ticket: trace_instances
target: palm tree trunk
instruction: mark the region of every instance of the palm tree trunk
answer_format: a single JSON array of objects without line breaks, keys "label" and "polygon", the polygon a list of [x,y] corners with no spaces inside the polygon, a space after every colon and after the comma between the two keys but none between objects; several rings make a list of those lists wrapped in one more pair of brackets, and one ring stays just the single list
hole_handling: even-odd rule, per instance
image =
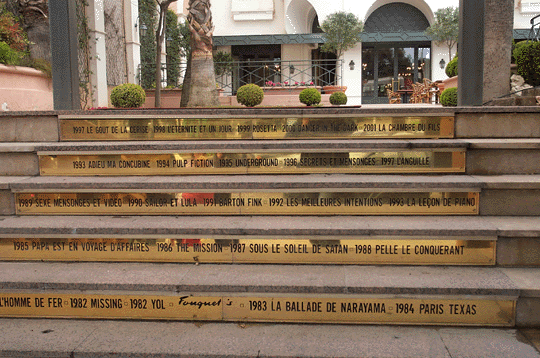
[{"label": "palm tree trunk", "polygon": [[189,9],[188,21],[191,33],[191,53],[189,63],[189,67],[190,73],[186,75],[182,92],[182,96],[187,96],[187,103],[184,104],[189,107],[217,107],[220,105],[217,92],[212,49],[212,36],[214,28],[212,22],[211,8],[210,0],[189,0]]},{"label": "palm tree trunk", "polygon": [[33,59],[44,59],[51,63],[50,37],[49,32],[48,5],[48,0],[19,0],[19,8],[24,21],[24,26],[27,33],[29,42],[30,57]]}]

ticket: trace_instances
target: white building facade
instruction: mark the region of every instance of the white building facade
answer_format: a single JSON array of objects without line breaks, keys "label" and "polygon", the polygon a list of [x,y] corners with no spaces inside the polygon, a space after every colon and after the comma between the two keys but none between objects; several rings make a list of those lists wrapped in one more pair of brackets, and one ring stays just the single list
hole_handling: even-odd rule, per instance
[{"label": "white building facade", "polygon": [[[229,84],[228,93],[234,93],[238,86],[248,81],[265,87],[270,82],[290,85],[304,83],[322,86],[331,83],[347,87],[348,104],[374,103],[388,103],[386,88],[407,89],[414,82],[420,82],[424,77],[433,81],[446,79],[444,67],[455,54],[457,49],[436,44],[424,33],[425,29],[435,22],[435,13],[438,9],[452,6],[459,7],[459,0],[378,0],[372,1],[337,0],[212,0],[213,21],[215,26],[214,43],[216,50],[231,53],[234,59],[241,64],[228,79]],[[338,62],[332,55],[320,51],[320,44],[324,41],[319,26],[327,16],[338,11],[353,12],[365,25],[361,43],[346,52]],[[128,61],[129,66],[137,66],[141,63],[138,57],[138,27],[137,0],[124,0],[125,27]],[[515,0],[514,21],[514,36],[515,40],[526,39],[530,26],[530,19],[540,13],[540,0]],[[181,0],[172,7],[179,14],[185,17],[188,0]],[[97,40],[96,49],[101,60],[105,57]],[[132,82],[136,67],[128,71],[128,82]],[[95,6],[93,16],[99,18],[100,6]],[[104,0],[94,0],[97,5]]]}]

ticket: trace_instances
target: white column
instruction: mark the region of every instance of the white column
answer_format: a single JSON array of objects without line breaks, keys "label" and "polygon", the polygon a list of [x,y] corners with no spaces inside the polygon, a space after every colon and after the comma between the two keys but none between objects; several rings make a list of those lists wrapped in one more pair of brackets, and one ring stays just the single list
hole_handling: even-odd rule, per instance
[{"label": "white column", "polygon": [[89,34],[89,65],[91,73],[90,76],[90,82],[92,94],[92,103],[93,107],[108,107],[107,70],[106,65],[106,50],[104,12],[103,0],[94,0],[88,2],[87,14],[88,18]]},{"label": "white column", "polygon": [[139,31],[140,21],[138,18],[138,0],[124,0],[124,13],[125,35],[126,56],[127,66],[127,81],[130,83],[138,83],[137,76],[140,63],[140,44]]},{"label": "white column", "polygon": [[[362,47],[360,42],[353,48],[345,52],[343,59],[343,74],[342,85],[347,87],[346,93],[348,100],[347,105],[360,105],[362,97]],[[354,61],[354,70],[350,69],[350,61]]]}]

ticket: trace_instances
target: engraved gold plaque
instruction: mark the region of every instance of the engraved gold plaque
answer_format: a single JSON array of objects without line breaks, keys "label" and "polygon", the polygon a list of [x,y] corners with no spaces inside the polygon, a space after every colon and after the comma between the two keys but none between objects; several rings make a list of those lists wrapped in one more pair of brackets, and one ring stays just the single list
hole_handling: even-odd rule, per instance
[{"label": "engraved gold plaque", "polygon": [[194,299],[188,294],[175,296],[159,295],[110,295],[88,294],[28,294],[16,293],[12,294],[0,293],[0,316],[7,317],[40,317],[53,318],[57,317],[70,318],[101,318],[114,319],[123,318],[176,320],[221,320],[223,303],[221,297],[198,297]]},{"label": "engraved gold plaque", "polygon": [[426,324],[445,325],[449,324],[470,325],[513,326],[515,321],[515,300],[497,300],[484,298],[454,299],[449,298],[441,299],[427,298],[423,299],[407,297],[388,297],[329,295],[297,295],[285,296],[277,295],[255,296],[200,296],[188,294],[162,295],[135,295],[71,294],[62,293],[48,294],[20,293],[0,293],[0,317],[6,317],[81,318],[130,319],[241,321],[246,322],[299,322],[356,324],[369,323],[400,324]]},{"label": "engraved gold plaque", "polygon": [[454,134],[454,116],[419,116],[371,117],[345,115],[330,117],[321,114],[308,117],[283,117],[261,118],[242,117],[238,118],[216,118],[170,117],[158,118],[138,116],[131,118],[112,116],[104,118],[96,116],[60,117],[61,141],[154,140],[246,139],[298,139],[321,138],[452,138]]},{"label": "engraved gold plaque", "polygon": [[285,214],[300,215],[477,215],[479,207],[479,192],[285,192],[187,192],[165,193],[106,193],[86,192],[30,193],[16,193],[16,207],[18,215],[41,214],[135,215],[139,214],[152,215],[281,215]]},{"label": "engraved gold plaque", "polygon": [[496,243],[494,237],[480,240],[457,238],[434,239],[420,238],[389,239],[385,238],[378,239],[368,238],[363,239],[351,238],[320,239],[276,238],[243,238],[243,236],[229,236],[218,238],[155,239],[101,238],[83,239],[61,238],[0,238],[0,260],[79,261],[103,261],[205,263],[273,263],[318,264],[393,264],[436,265],[495,265]]},{"label": "engraved gold plaque", "polygon": [[296,153],[184,153],[106,154],[96,155],[74,154],[40,154],[40,175],[72,175],[81,176],[104,175],[185,175],[208,174],[258,174],[273,173],[290,174],[313,173],[430,173],[465,172],[465,150],[450,151],[436,150],[417,150],[413,151],[384,151],[380,152]]},{"label": "engraved gold plaque", "polygon": [[445,325],[449,324],[470,325],[513,326],[515,318],[515,302],[510,300],[448,299],[386,298],[375,297],[371,296],[356,298],[332,297],[310,298],[299,296],[297,297],[240,297],[230,300],[233,304],[224,308],[224,319],[234,321],[263,321],[330,323],[349,323],[424,324]]}]

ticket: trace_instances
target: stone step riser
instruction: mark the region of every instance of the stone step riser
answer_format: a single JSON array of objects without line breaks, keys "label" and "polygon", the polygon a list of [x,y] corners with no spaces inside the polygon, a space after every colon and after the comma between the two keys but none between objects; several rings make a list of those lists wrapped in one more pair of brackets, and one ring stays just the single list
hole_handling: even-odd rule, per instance
[{"label": "stone step riser", "polygon": [[[454,109],[442,108],[418,108],[394,109],[390,107],[386,109],[378,109],[374,111],[353,109],[339,110],[335,113],[326,111],[330,117],[337,117],[339,113],[349,115],[378,116],[421,116],[425,115],[438,116],[451,114],[455,110],[455,138],[540,138],[540,121],[537,108],[506,108],[502,107],[492,108],[460,108]],[[45,112],[38,114],[18,113],[4,113],[0,118],[0,142],[58,142],[60,137],[58,113],[52,112]],[[238,118],[244,116],[252,118],[259,116],[281,117],[288,114],[283,111],[272,111],[257,109],[251,111],[233,110],[227,112],[231,118]],[[72,113],[76,115],[91,115],[108,117],[120,115],[130,119],[134,114],[120,111],[87,111]],[[160,115],[167,115],[180,117],[198,115],[215,115],[215,112],[202,110],[197,112],[183,111],[179,110],[173,111],[164,110]],[[290,111],[289,116],[302,118],[302,116],[311,117],[314,111]],[[145,115],[150,118],[156,114],[150,111],[136,111],[134,115]]]},{"label": "stone step riser", "polygon": [[11,238],[0,236],[0,260],[44,261],[127,262],[215,263],[247,264],[252,263],[287,264],[310,264],[367,265],[371,264],[388,265],[494,265],[496,256],[503,259],[519,257],[523,253],[514,251],[497,253],[497,244],[496,237],[454,237],[450,236],[432,237],[389,235],[385,237],[361,237],[353,238],[346,236],[323,237],[311,236],[307,238],[299,235],[286,237],[240,236],[221,236],[203,237],[188,235],[182,238],[146,238],[140,235],[131,237],[85,238],[81,236],[39,238],[22,235]]},{"label": "stone step riser", "polygon": [[[76,236],[50,235],[41,238],[37,235],[20,234],[0,237],[0,260],[76,261],[123,262],[221,263],[232,263],[236,264],[255,263],[287,264],[392,265],[400,264],[415,265],[493,265],[509,267],[520,267],[540,266],[540,237],[489,237],[479,240],[473,236],[454,237],[450,235],[435,237],[424,236],[420,234],[413,236],[388,235],[380,238],[370,237],[360,237],[353,239],[348,236],[335,236],[319,238],[314,234],[309,240],[302,236],[267,237],[239,235],[219,236],[213,235],[203,236],[186,234],[183,238],[150,238],[141,234],[130,237],[89,238],[83,235]],[[123,250],[139,250],[135,253]]]},{"label": "stone step riser", "polygon": [[[106,154],[94,155],[90,152],[84,153],[79,152],[75,155],[58,154],[38,156],[35,152],[18,152],[0,153],[0,176],[72,175],[161,175],[270,174],[354,173],[363,174],[422,174],[462,173],[473,175],[540,174],[540,149],[496,149],[470,148],[464,151],[458,150],[449,151],[418,148],[409,151],[377,149],[342,152],[338,150],[329,153],[301,152],[294,150],[284,151],[278,154],[261,149],[259,157],[275,158],[274,162],[268,164],[262,163],[248,166],[247,162],[236,168],[236,159],[249,158],[254,156],[236,152],[218,154],[210,149],[202,149],[200,153],[189,153],[176,152],[177,156],[169,154],[133,154],[129,160],[149,161],[150,165],[149,169],[123,168],[120,161],[133,152],[125,151],[122,159],[116,154]],[[364,157],[375,158],[360,165],[331,165],[331,159],[336,163],[343,159],[356,158],[360,162]],[[417,158],[428,158],[412,164],[398,164],[399,158]],[[196,168],[191,165],[192,158],[203,159],[210,164]],[[233,167],[222,167],[220,163],[226,157],[233,158],[228,162]],[[114,166],[107,165],[109,161],[114,161]],[[313,164],[307,164],[310,159]]]},{"label": "stone step riser", "polygon": [[[455,197],[448,208],[440,204],[431,205],[427,201],[427,193],[413,191],[388,196],[383,192],[372,192],[373,195],[382,195],[386,197],[375,206],[344,206],[340,199],[338,205],[323,203],[319,192],[313,192],[319,199],[309,200],[310,205],[302,204],[302,200],[312,195],[302,194],[300,199],[294,200],[295,192],[251,192],[247,195],[235,192],[212,191],[211,193],[237,197],[234,202],[241,203],[224,207],[218,206],[193,206],[191,201],[183,201],[169,206],[170,199],[164,199],[168,206],[157,206],[150,209],[145,207],[146,203],[142,197],[149,198],[163,196],[158,194],[133,191],[124,195],[121,191],[107,191],[106,194],[115,196],[120,192],[126,201],[125,206],[102,206],[100,198],[99,206],[70,208],[66,207],[53,208],[54,202],[52,194],[57,193],[63,198],[75,197],[78,192],[70,191],[73,195],[68,195],[61,191],[44,193],[39,191],[33,191],[29,194],[16,194],[9,190],[0,190],[0,215],[46,215],[50,214],[67,215],[178,215],[344,215],[452,215],[456,214],[490,216],[540,216],[540,190],[514,189],[483,189],[479,194],[478,200],[457,203]],[[28,201],[30,197],[43,193],[50,201],[52,207],[29,207],[25,204],[20,204],[19,200]],[[129,208],[128,196],[141,196],[142,201]],[[432,195],[448,197],[453,193],[430,191]],[[195,191],[183,191],[188,195],[195,194],[205,197],[209,194]],[[460,191],[458,196],[466,198],[477,193]],[[163,192],[166,196],[179,195],[177,191],[170,190]],[[257,205],[249,206],[250,200],[254,203],[263,197],[261,207]],[[355,194],[351,193],[338,195],[344,198]],[[287,197],[295,204],[287,205]],[[390,204],[395,200],[400,200],[399,204]],[[280,201],[272,204],[272,199]],[[94,196],[99,197],[94,190]],[[404,204],[400,205],[402,198]]]},{"label": "stone step riser", "polygon": [[323,294],[317,295],[295,294],[269,294],[261,293],[243,294],[178,292],[166,294],[133,292],[112,294],[107,292],[89,293],[77,293],[58,290],[36,293],[31,291],[13,292],[6,288],[0,292],[0,317],[17,317],[48,318],[141,319],[187,321],[240,322],[272,322],[366,324],[410,324],[485,326],[498,326],[511,327],[515,326],[516,308],[516,299],[507,297],[457,296],[433,297],[416,294],[400,296],[372,295],[341,295]]},{"label": "stone step riser", "polygon": [[[351,323],[475,325],[490,326],[510,326],[522,324],[515,318],[525,316],[525,311],[538,300],[534,292],[521,282],[525,276],[514,269],[471,267],[416,267],[334,266],[210,265],[110,263],[63,263],[1,262],[0,317],[46,317],[152,319],[208,321]],[[529,321],[539,320],[540,314],[529,311]],[[525,304],[519,302],[523,298],[529,299]],[[528,269],[529,278],[535,273]]]}]

